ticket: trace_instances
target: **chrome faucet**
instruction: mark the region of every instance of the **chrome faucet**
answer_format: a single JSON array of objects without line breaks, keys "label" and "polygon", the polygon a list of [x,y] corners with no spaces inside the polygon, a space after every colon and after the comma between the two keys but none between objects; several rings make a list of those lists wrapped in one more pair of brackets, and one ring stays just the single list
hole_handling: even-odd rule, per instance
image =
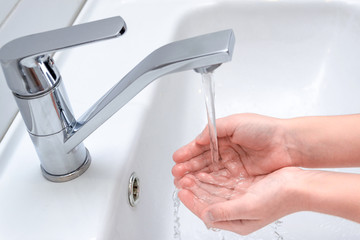
[{"label": "chrome faucet", "polygon": [[42,173],[46,179],[56,182],[68,181],[81,175],[89,167],[91,160],[90,155],[82,141],[101,125],[146,86],[156,79],[166,74],[193,69],[198,72],[205,72],[212,71],[221,64],[231,60],[235,40],[233,30],[226,30],[196,37],[171,43],[156,50],[149,55],[124,77],[79,118],[75,119],[60,75],[50,54],[59,50],[97,41],[122,36],[126,30],[126,24],[120,16],[102,20],[27,36],[13,40],[5,45],[0,50],[0,61],[9,87],[12,91],[40,160]]}]

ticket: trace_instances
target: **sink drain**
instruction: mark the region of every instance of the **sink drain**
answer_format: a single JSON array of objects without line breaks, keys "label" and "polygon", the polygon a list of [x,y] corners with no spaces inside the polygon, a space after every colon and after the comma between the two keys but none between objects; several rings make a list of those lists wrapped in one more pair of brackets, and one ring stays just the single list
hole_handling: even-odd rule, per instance
[{"label": "sink drain", "polygon": [[138,177],[137,177],[135,173],[132,173],[129,180],[128,191],[128,197],[130,206],[134,207],[135,206],[136,206],[139,201],[140,193],[140,181]]}]

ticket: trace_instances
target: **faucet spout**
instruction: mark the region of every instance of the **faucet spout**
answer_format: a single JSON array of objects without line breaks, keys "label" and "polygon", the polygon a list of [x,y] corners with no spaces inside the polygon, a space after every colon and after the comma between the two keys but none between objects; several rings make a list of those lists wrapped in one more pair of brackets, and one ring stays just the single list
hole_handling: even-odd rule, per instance
[{"label": "faucet spout", "polygon": [[137,94],[149,84],[160,77],[167,74],[193,69],[198,72],[207,71],[205,70],[212,71],[223,63],[231,60],[235,41],[233,30],[225,30],[171,43],[157,49],[142,61],[111,89],[77,120],[75,127],[69,133],[65,142],[65,150],[70,151],[80,143]]},{"label": "faucet spout", "polygon": [[79,119],[75,118],[60,74],[50,54],[55,51],[101,40],[122,36],[126,30],[126,23],[120,16],[106,19],[28,36],[13,40],[0,49],[0,61],[9,87],[13,92],[16,101],[40,160],[42,172],[45,178],[51,181],[58,182],[68,181],[81,175],[89,167],[91,160],[90,154],[82,142],[87,137],[145,87],[157,78],[167,74],[193,69],[198,72],[205,72],[212,71],[223,63],[231,60],[235,39],[232,29],[208,34],[171,43],[157,49],[142,61],[82,115]]}]

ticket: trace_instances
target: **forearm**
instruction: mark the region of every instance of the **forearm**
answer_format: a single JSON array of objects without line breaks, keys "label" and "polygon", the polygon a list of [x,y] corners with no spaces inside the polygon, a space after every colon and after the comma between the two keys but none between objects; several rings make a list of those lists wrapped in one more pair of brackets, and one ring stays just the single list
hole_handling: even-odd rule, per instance
[{"label": "forearm", "polygon": [[287,142],[287,147],[290,154],[297,166],[313,168],[324,167],[355,167],[360,166],[360,115],[346,115],[342,116],[306,117],[282,120],[282,124],[285,129]]},{"label": "forearm", "polygon": [[322,171],[316,171],[304,170],[303,173],[298,182],[293,185],[293,189],[297,189],[296,190],[300,204],[302,205],[300,209],[307,211],[313,211],[327,214],[341,217],[360,223],[360,175],[358,174],[339,173]]}]

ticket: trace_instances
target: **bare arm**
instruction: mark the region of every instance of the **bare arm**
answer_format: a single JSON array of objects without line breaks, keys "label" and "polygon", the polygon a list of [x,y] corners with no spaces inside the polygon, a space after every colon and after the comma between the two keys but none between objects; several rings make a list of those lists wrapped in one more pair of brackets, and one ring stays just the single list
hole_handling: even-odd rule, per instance
[{"label": "bare arm", "polygon": [[298,186],[294,187],[300,190],[302,198],[306,204],[303,210],[319,212],[344,218],[360,223],[360,175],[358,174],[341,173],[321,171],[305,171],[305,175],[299,182]]},{"label": "bare arm", "polygon": [[287,146],[289,153],[297,166],[313,168],[324,167],[355,167],[360,166],[360,115],[345,115],[341,116],[308,117],[280,120],[281,124],[285,130]]}]

